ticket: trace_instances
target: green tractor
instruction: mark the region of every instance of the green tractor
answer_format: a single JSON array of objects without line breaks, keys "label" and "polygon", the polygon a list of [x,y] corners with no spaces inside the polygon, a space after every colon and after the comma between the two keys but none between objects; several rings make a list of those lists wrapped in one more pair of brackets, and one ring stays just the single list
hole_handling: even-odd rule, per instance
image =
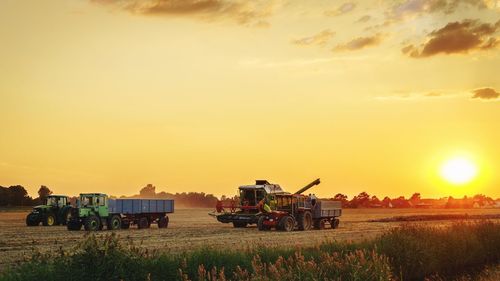
[{"label": "green tractor", "polygon": [[69,202],[69,198],[67,196],[59,195],[48,195],[43,205],[35,206],[31,212],[27,215],[26,220],[26,226],[38,226],[41,222],[43,226],[65,225],[69,218],[71,213],[71,206]]}]

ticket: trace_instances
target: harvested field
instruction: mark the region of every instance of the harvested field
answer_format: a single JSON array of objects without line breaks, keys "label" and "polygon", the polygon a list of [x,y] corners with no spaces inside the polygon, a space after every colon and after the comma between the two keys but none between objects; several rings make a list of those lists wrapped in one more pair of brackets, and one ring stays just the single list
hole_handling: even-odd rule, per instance
[{"label": "harvested field", "polygon": [[[205,246],[234,249],[258,247],[259,245],[278,246],[288,243],[299,246],[308,246],[315,245],[321,242],[334,240],[345,241],[359,241],[372,238],[389,228],[400,225],[400,222],[368,222],[372,220],[379,220],[401,216],[444,215],[450,215],[454,216],[468,214],[468,216],[491,215],[500,215],[500,210],[490,209],[479,210],[473,209],[468,210],[458,209],[454,210],[386,209],[346,209],[341,219],[341,223],[338,229],[331,230],[283,233],[279,232],[259,232],[255,226],[244,229],[233,228],[232,225],[219,223],[208,215],[211,209],[178,209],[175,213],[170,215],[170,223],[168,229],[158,229],[154,224],[151,229],[141,230],[134,228],[116,231],[122,240],[144,247],[150,250],[165,252],[181,252]],[[58,251],[60,249],[67,250],[83,240],[86,231],[74,232],[67,231],[65,226],[47,227],[26,227],[24,220],[27,212],[16,211],[12,212],[0,212],[0,271],[16,264],[30,256],[33,250],[44,252]],[[437,221],[419,222],[434,225],[445,225],[450,223],[454,220],[441,220]],[[98,235],[104,235],[110,231],[98,232]]]}]

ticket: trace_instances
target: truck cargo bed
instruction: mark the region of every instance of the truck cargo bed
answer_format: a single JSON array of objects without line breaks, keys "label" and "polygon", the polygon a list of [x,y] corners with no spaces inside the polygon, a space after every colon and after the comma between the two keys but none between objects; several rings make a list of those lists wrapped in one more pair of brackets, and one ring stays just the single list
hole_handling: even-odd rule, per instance
[{"label": "truck cargo bed", "polygon": [[116,214],[135,214],[168,213],[174,213],[174,200],[168,199],[109,199],[108,202],[109,209],[109,213]]},{"label": "truck cargo bed", "polygon": [[317,202],[316,202],[315,206],[312,208],[312,212],[313,218],[328,218],[337,217],[341,216],[342,212],[342,208],[341,203],[340,201],[333,201],[321,200]]}]

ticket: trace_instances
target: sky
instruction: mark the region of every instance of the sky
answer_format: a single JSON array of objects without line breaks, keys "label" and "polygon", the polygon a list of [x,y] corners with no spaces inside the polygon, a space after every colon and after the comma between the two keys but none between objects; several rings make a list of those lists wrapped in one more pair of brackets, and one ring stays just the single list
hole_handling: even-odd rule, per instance
[{"label": "sky", "polygon": [[[337,192],[352,196],[364,191],[372,195],[396,197],[420,192],[423,197],[461,196],[481,193],[497,198],[500,192],[500,1],[472,0],[324,1],[259,0],[255,1],[200,0],[46,0],[0,0],[0,186],[22,184],[33,197],[41,185],[46,185],[56,193],[74,195],[83,192],[102,192],[114,195],[133,195],[149,182],[165,192],[199,192],[234,195],[239,185],[252,184],[255,179],[266,179],[292,192],[317,178],[323,182],[311,191],[322,197],[333,197]],[[466,184],[454,184],[439,175],[446,160],[462,157],[477,167],[477,176]]]}]

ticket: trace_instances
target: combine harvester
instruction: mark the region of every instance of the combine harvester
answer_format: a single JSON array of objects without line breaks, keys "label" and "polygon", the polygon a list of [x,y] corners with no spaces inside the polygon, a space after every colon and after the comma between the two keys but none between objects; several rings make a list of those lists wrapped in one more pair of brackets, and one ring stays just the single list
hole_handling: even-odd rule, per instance
[{"label": "combine harvester", "polygon": [[156,223],[159,228],[167,228],[169,221],[167,214],[174,212],[174,200],[166,199],[109,199],[106,194],[98,193],[90,193],[86,194],[81,194],[76,207],[71,209],[71,217],[67,224],[68,230],[80,230],[83,226],[85,230],[90,231],[102,230],[105,224],[108,230],[127,229],[134,223],[140,229],[149,228],[152,223]]},{"label": "combine harvester", "polygon": [[[314,186],[320,184],[320,179],[316,179],[293,194],[283,191],[279,185],[271,184],[265,180],[257,180],[255,185],[247,185],[239,187],[240,195],[240,201],[238,206],[233,200],[229,205],[225,205],[220,200],[216,207],[216,213],[211,215],[215,216],[217,220],[223,223],[233,223],[234,227],[245,227],[251,224],[257,224],[260,230],[269,230],[274,227],[278,230],[289,231],[296,229],[303,230],[308,230],[313,227],[316,229],[323,229],[327,223],[334,229],[339,225],[338,217],[342,214],[341,202],[337,201],[317,200],[314,195],[308,196],[301,194]],[[269,208],[263,208],[265,204]]]}]

